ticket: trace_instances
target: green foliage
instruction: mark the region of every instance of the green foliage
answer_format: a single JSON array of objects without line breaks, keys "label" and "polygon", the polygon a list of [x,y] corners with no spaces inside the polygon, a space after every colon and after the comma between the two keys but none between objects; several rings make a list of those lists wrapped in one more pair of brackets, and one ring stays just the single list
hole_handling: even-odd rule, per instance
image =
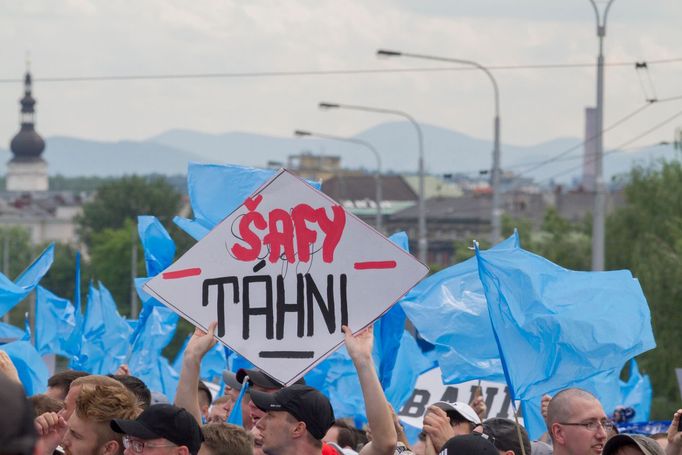
[{"label": "green foliage", "polygon": [[680,338],[682,323],[682,279],[682,179],[682,165],[678,160],[646,168],[640,167],[632,170],[626,192],[627,205],[617,211],[607,220],[607,267],[614,269],[627,268],[639,279],[651,309],[654,332],[658,347],[642,356],[640,360],[641,369],[651,375],[654,394],[653,418],[670,419],[673,411],[679,408],[680,398],[673,367],[682,367],[682,342]]},{"label": "green foliage", "polygon": [[35,257],[37,251],[42,251],[32,246],[29,231],[22,227],[0,227],[0,264],[2,271],[9,279],[13,280],[28,266]]},{"label": "green foliage", "polygon": [[93,235],[106,229],[120,229],[127,220],[135,220],[138,215],[156,215],[164,225],[169,225],[172,218],[180,210],[181,200],[180,194],[162,178],[148,178],[137,176],[126,177],[103,184],[97,192],[93,201],[86,203],[83,207],[83,213],[78,219],[80,237],[90,249],[94,246]]},{"label": "green foliage", "polygon": [[[54,251],[54,260],[51,268],[39,284],[60,297],[69,299],[74,303],[75,284],[76,248],[67,244],[56,243]],[[81,303],[84,305],[86,301],[88,285],[91,274],[89,263],[81,258]]]}]

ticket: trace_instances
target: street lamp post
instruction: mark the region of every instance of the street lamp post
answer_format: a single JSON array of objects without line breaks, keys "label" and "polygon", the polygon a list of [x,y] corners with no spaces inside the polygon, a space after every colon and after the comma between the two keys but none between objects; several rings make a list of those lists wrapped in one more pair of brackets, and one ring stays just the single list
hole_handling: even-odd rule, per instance
[{"label": "street lamp post", "polygon": [[501,240],[501,216],[503,211],[501,205],[500,182],[501,173],[500,166],[500,105],[498,84],[490,71],[484,66],[474,61],[462,59],[442,57],[388,50],[378,50],[376,55],[387,57],[405,57],[428,60],[463,64],[473,66],[483,71],[489,79],[492,84],[494,92],[494,108],[495,112],[494,123],[494,138],[493,159],[491,177],[491,185],[493,193],[492,208],[492,217],[491,221],[492,227],[491,240],[494,245]]},{"label": "street lamp post", "polygon": [[381,176],[382,168],[380,155],[375,147],[370,143],[360,139],[336,136],[334,135],[301,130],[297,130],[293,133],[299,137],[313,137],[351,143],[363,146],[369,149],[374,156],[377,162],[375,176],[375,201],[377,209],[375,220],[375,226],[378,231],[383,232],[382,213],[381,205],[382,203],[382,189]]},{"label": "street lamp post", "polygon": [[605,190],[603,176],[603,135],[604,75],[603,41],[606,34],[606,23],[610,7],[614,0],[609,0],[605,8],[602,17],[595,0],[590,0],[595,14],[599,44],[599,53],[597,58],[596,113],[596,129],[598,133],[596,137],[595,184],[595,190],[592,237],[592,270],[597,271],[604,270],[605,246]]},{"label": "street lamp post", "polygon": [[422,263],[426,263],[427,259],[427,248],[426,215],[424,193],[425,195],[424,180],[424,157],[423,136],[422,131],[420,126],[412,116],[404,112],[396,110],[363,106],[324,102],[319,103],[320,109],[343,109],[379,113],[395,115],[406,118],[415,128],[417,134],[419,158],[418,167],[419,180],[418,209],[418,258]]}]

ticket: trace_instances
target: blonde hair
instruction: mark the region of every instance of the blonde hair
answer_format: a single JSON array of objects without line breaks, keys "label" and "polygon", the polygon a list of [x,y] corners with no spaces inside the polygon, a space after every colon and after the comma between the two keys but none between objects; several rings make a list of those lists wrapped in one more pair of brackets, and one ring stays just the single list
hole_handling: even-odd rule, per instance
[{"label": "blonde hair", "polygon": [[251,455],[253,450],[253,437],[241,427],[235,425],[224,423],[210,423],[201,427],[204,440],[203,445],[214,455]]},{"label": "blonde hair", "polygon": [[114,379],[107,376],[99,375],[90,375],[86,376],[83,376],[76,379],[71,383],[70,387],[81,386],[88,384],[92,385],[107,386],[115,387],[117,386],[124,387],[120,382]]},{"label": "blonde hair", "polygon": [[100,385],[89,383],[81,384],[81,389],[76,400],[76,407],[75,412],[80,419],[86,420],[97,424],[97,434],[100,445],[111,440],[117,441],[122,453],[122,435],[115,432],[110,428],[110,420],[115,419],[133,420],[142,412],[135,395],[118,382],[112,379],[116,383],[112,385]]}]

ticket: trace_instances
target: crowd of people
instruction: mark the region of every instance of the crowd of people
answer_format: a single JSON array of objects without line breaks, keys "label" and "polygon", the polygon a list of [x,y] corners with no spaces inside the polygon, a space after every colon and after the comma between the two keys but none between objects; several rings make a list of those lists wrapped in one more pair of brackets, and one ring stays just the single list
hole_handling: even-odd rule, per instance
[{"label": "crowd of people", "polygon": [[[471,403],[440,401],[429,407],[423,418],[423,428],[417,442],[410,443],[397,416],[384,395],[372,357],[373,332],[371,327],[355,335],[345,326],[345,345],[356,369],[365,403],[367,426],[357,429],[349,419],[337,419],[327,396],[301,381],[285,387],[260,370],[241,369],[236,374],[224,371],[225,393],[214,399],[199,377],[201,360],[217,342],[213,323],[207,333],[197,329],[185,349],[177,391],[172,404],[162,395],[151,392],[144,383],[130,374],[125,365],[112,375],[104,376],[69,370],[57,373],[49,379],[46,393],[27,398],[22,389],[18,372],[7,355],[0,350],[0,455],[131,455],[135,454],[174,455],[341,455],[471,455],[475,454],[508,455],[682,455],[682,408],[675,413],[667,433],[660,437],[620,434],[596,397],[584,390],[573,388],[543,399],[542,408],[548,430],[545,441],[531,441],[523,426],[512,420],[487,416],[486,404],[480,396]],[[236,412],[242,425],[226,423]]]}]

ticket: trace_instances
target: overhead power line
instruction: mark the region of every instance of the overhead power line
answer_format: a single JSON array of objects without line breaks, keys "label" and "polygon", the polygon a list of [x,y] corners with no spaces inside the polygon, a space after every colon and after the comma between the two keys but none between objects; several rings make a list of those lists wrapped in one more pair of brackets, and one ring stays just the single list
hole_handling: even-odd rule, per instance
[{"label": "overhead power line", "polygon": [[[238,72],[190,73],[144,74],[105,75],[99,76],[88,75],[82,76],[69,76],[35,77],[33,81],[42,83],[81,82],[124,81],[145,80],[204,79],[279,77],[312,76],[353,75],[395,73],[442,72],[463,71],[476,71],[476,68],[461,66],[450,66],[444,67],[390,68],[375,68],[336,70],[306,70],[284,71]],[[560,63],[538,64],[496,65],[486,66],[491,70],[559,69],[576,68],[594,68],[594,62],[584,63]],[[682,58],[651,60],[644,62],[629,61],[605,63],[605,66],[614,67],[630,67],[637,64],[645,63],[649,65],[677,63],[682,63]],[[0,83],[23,83],[23,78],[0,78]]]}]

